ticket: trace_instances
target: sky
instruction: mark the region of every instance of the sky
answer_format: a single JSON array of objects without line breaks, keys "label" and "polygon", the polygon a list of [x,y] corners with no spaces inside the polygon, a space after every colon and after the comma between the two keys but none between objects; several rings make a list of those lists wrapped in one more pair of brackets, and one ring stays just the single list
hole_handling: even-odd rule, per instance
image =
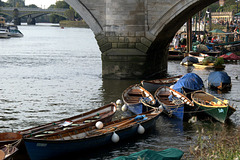
[{"label": "sky", "polygon": [[[41,8],[46,9],[52,4],[55,4],[57,0],[25,0],[25,5],[35,4],[36,5]],[[5,2],[8,0],[1,0]]]}]

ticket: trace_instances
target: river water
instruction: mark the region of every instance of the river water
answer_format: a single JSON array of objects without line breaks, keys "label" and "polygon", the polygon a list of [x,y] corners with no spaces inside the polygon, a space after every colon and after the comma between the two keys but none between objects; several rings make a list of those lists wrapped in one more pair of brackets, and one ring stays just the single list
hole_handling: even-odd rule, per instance
[{"label": "river water", "polygon": [[[66,28],[62,29],[56,25],[44,24],[39,24],[35,26],[29,26],[25,25],[19,26],[20,31],[25,35],[21,38],[0,39],[0,126],[0,132],[17,131],[60,119],[69,117],[101,106],[115,101],[121,97],[121,94],[129,85],[140,82],[140,80],[105,80],[101,78],[102,67],[101,54],[96,41],[94,35],[90,29],[70,28]],[[107,147],[103,149],[92,150],[90,154],[82,155],[75,155],[70,159],[111,159],[118,156],[127,155],[145,149],[162,150],[171,147],[178,148],[185,152],[184,157],[192,157],[189,153],[189,147],[194,144],[193,139],[195,139],[197,129],[202,127],[207,130],[211,130],[215,126],[220,126],[230,131],[240,124],[239,107],[227,123],[223,125],[217,122],[212,123],[199,121],[193,125],[186,122],[179,122],[174,120],[170,120],[162,115],[158,120],[155,128],[147,134],[131,140],[123,142],[115,146]],[[207,89],[207,91],[221,98],[226,98],[235,106],[240,106],[240,71],[239,62],[234,64],[227,64],[225,70],[232,77],[232,89],[225,93],[218,93]],[[197,70],[192,67],[179,66],[179,61],[169,61],[168,66],[168,76],[174,76],[193,72],[199,75],[207,86],[206,80],[211,70]],[[119,111],[117,116],[126,114]]]}]

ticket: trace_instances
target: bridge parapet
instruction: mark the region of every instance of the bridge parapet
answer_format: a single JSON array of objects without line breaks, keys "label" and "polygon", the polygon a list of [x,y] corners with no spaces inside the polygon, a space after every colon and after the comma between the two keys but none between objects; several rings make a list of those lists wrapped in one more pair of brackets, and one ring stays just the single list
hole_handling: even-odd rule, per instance
[{"label": "bridge parapet", "polygon": [[58,8],[50,9],[32,8],[22,7],[0,7],[0,10],[5,11],[14,11],[14,9],[16,9],[20,12],[65,12],[67,9]]}]

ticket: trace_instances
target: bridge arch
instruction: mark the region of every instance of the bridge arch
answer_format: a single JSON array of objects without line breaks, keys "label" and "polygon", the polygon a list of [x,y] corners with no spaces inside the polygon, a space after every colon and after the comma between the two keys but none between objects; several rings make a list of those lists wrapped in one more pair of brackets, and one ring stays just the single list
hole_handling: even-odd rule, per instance
[{"label": "bridge arch", "polygon": [[103,71],[103,77],[108,78],[108,76],[113,79],[116,75],[119,78],[139,77],[142,78],[150,77],[153,75],[161,75],[164,71],[166,74],[167,68],[168,46],[174,35],[183,24],[192,16],[209,5],[217,1],[218,0],[126,0],[64,0],[77,11],[90,27],[94,33],[100,49],[102,53]]},{"label": "bridge arch", "polygon": [[[95,35],[100,33],[104,30],[103,29],[99,22],[95,17],[92,12],[91,12],[89,8],[87,8],[85,4],[80,0],[65,0],[77,13],[78,11],[78,14],[82,17],[92,30],[95,34]],[[100,2],[103,0],[99,0]],[[102,3],[104,3],[103,1]]]},{"label": "bridge arch", "polygon": [[[150,35],[153,35],[151,46],[148,48],[147,55],[147,62],[144,67],[151,69],[151,66],[150,68],[148,67],[152,65],[163,64],[167,65],[168,46],[175,34],[187,20],[200,11],[211,4],[219,0],[199,0],[201,1],[193,0],[185,1],[179,1],[169,8],[167,12],[156,21],[156,22],[149,30]],[[150,74],[152,75],[156,74],[156,71]]]}]

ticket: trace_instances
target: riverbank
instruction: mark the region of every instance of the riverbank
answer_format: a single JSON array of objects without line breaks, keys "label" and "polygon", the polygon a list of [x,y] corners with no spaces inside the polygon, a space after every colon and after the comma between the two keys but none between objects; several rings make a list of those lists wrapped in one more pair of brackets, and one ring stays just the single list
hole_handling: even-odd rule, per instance
[{"label": "riverbank", "polygon": [[203,128],[197,131],[198,136],[196,141],[196,145],[191,147],[190,150],[191,154],[193,154],[195,158],[193,159],[226,159],[239,160],[240,158],[240,127],[238,127],[228,132],[225,130],[217,130],[217,129],[211,132],[205,132]]},{"label": "riverbank", "polygon": [[85,21],[84,20],[78,21],[74,21],[64,20],[59,22],[60,27],[72,27],[85,28],[89,28],[89,27]]}]

